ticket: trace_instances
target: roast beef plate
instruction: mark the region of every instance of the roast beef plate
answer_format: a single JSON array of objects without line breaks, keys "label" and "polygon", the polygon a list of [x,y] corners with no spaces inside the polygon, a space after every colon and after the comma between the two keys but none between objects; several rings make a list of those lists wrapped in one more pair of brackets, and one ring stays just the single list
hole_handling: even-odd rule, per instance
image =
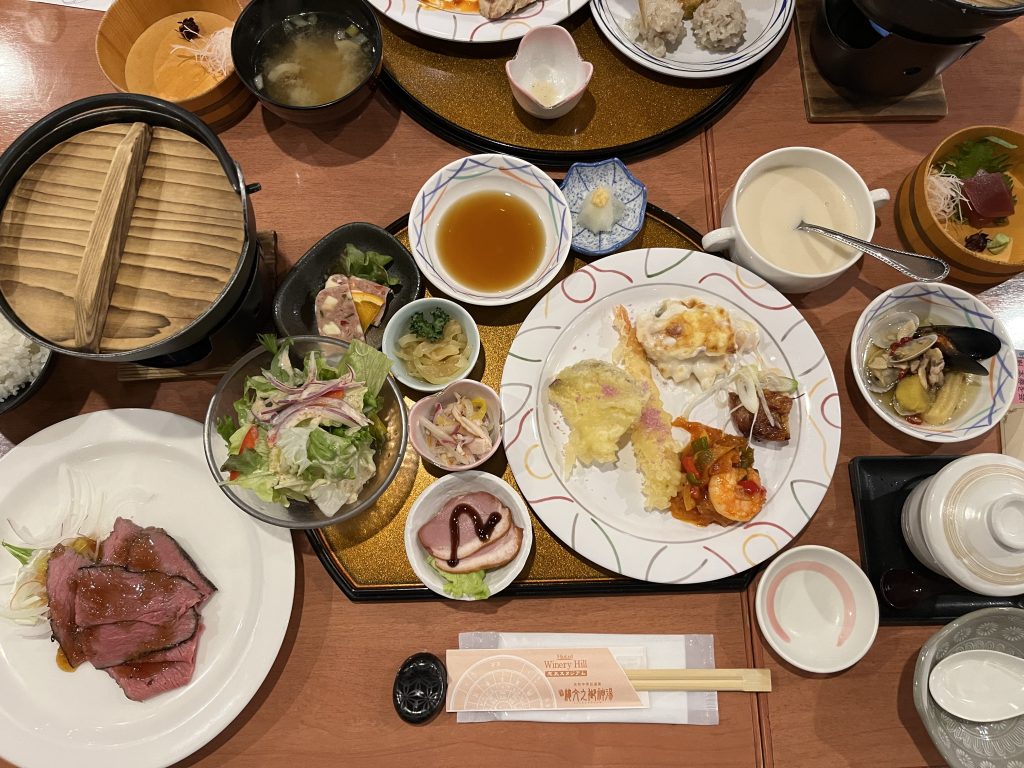
[{"label": "roast beef plate", "polygon": [[61,544],[54,548],[48,561],[47,576],[51,631],[71,666],[76,667],[86,661],[108,672],[129,699],[141,701],[189,683],[194,671],[198,644],[203,628],[200,611],[216,590],[179,543],[160,527],[143,528],[124,518],[118,518],[110,535],[99,546],[99,563]]}]

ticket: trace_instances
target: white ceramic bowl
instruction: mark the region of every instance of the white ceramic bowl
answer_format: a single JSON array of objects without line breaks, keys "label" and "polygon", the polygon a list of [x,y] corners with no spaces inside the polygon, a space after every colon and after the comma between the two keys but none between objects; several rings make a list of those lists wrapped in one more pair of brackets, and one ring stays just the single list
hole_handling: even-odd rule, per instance
[{"label": "white ceramic bowl", "polygon": [[823,174],[835,183],[853,207],[857,221],[856,230],[847,233],[866,241],[871,241],[875,229],[876,209],[889,200],[889,193],[883,189],[870,190],[860,175],[846,162],[833,154],[812,147],[784,147],[769,152],[753,161],[740,175],[723,208],[722,227],[707,233],[702,239],[703,250],[713,252],[728,250],[732,260],[757,274],[783,293],[807,293],[829,284],[857,263],[862,255],[858,252],[834,269],[822,272],[797,272],[779,265],[767,255],[756,250],[748,238],[750,223],[746,231],[738,218],[737,201],[752,181],[766,172],[780,167],[795,166],[813,169]]},{"label": "white ceramic bowl", "polygon": [[492,596],[504,589],[520,574],[530,554],[533,544],[533,533],[531,516],[521,496],[506,481],[487,473],[473,470],[445,476],[431,484],[417,499],[409,511],[404,532],[404,540],[408,559],[417,577],[432,591],[450,599],[472,601],[469,597],[453,598],[444,593],[444,581],[427,563],[428,552],[420,545],[417,536],[419,528],[435,515],[447,500],[453,497],[472,492],[485,491],[497,497],[512,513],[514,524],[523,529],[523,540],[518,554],[511,562],[499,568],[487,571],[485,581]]},{"label": "white ceramic bowl", "polygon": [[[445,294],[470,304],[488,306],[506,305],[532,296],[547,286],[558,274],[569,254],[572,238],[572,224],[569,208],[561,191],[551,178],[530,163],[503,154],[480,154],[454,161],[431,176],[417,194],[412,204],[409,219],[410,249],[419,268],[430,282]],[[537,269],[523,283],[507,290],[489,293],[474,290],[460,284],[446,271],[440,261],[436,244],[440,220],[453,203],[471,194],[485,191],[507,192],[526,202],[538,216],[544,228],[545,238],[544,254]]]},{"label": "white ceramic bowl", "polygon": [[[398,310],[384,328],[382,343],[382,351],[392,362],[391,374],[403,384],[414,390],[425,392],[437,392],[454,382],[465,378],[473,371],[479,355],[480,347],[479,331],[475,321],[467,310],[454,302],[441,298],[429,297],[410,302]],[[437,308],[442,309],[462,324],[467,336],[469,357],[466,367],[451,381],[440,384],[432,384],[412,375],[402,360],[397,357],[396,351],[398,338],[406,332],[413,315],[417,312],[430,312]]]},{"label": "white ceramic bowl", "polygon": [[[854,327],[850,351],[850,361],[858,388],[870,407],[887,423],[903,433],[931,442],[950,443],[969,440],[984,434],[1001,420],[1012,403],[1017,385],[1017,362],[1012,340],[1004,324],[980,301],[965,291],[950,285],[909,283],[884,292],[868,305]],[[998,355],[980,362],[990,371],[987,379],[974,389],[971,398],[947,424],[939,426],[911,424],[881,403],[876,395],[867,389],[863,361],[869,342],[868,334],[877,319],[893,311],[908,311],[917,314],[923,323],[979,327],[994,333],[1003,343]]]},{"label": "white ceramic bowl", "polygon": [[[447,471],[459,471],[470,470],[480,466],[494,455],[500,445],[503,422],[500,398],[492,388],[482,383],[467,378],[450,384],[436,394],[424,397],[409,410],[409,434],[413,447],[421,457],[440,469]],[[492,447],[488,453],[470,464],[456,466],[444,463],[437,459],[427,445],[426,438],[420,424],[422,418],[430,419],[437,405],[447,405],[455,401],[457,395],[472,398],[482,398],[486,404],[488,416],[493,420],[490,432]]]},{"label": "white ceramic bowl", "polygon": [[[647,194],[646,186],[630,173],[624,163],[617,158],[593,163],[576,163],[571,166],[560,186],[571,211],[573,223],[573,248],[582,253],[595,256],[607,255],[628,245],[642,228],[646,212]],[[595,233],[577,224],[579,215],[589,194],[600,185],[608,186],[614,195],[623,205],[623,215],[609,232]]]},{"label": "white ceramic bowl", "polygon": [[843,554],[826,547],[811,545],[790,549],[778,556],[763,574],[756,591],[755,608],[758,623],[765,640],[784,660],[801,669],[815,673],[834,673],[852,666],[864,656],[873,644],[879,624],[879,609],[871,583],[860,567]]},{"label": "white ceramic bowl", "polygon": [[545,26],[532,29],[521,39],[516,56],[506,63],[506,72],[515,100],[528,113],[541,119],[554,119],[565,115],[579,103],[593,74],[593,65],[580,57],[575,41],[565,28],[558,26]]}]

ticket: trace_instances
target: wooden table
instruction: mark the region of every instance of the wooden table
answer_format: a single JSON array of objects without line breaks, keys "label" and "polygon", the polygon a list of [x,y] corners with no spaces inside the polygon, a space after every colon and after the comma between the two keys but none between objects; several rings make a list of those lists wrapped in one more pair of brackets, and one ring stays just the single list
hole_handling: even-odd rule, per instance
[{"label": "wooden table", "polygon": [[[315,766],[453,765],[752,766],[920,766],[941,764],[912,707],[909,684],[916,652],[932,628],[882,628],[872,652],[852,670],[833,676],[806,675],[781,662],[761,640],[752,611],[753,588],[744,593],[572,599],[497,599],[482,603],[354,604],[341,595],[301,536],[296,536],[297,587],[291,624],[276,664],[254,700],[228,729],[183,765],[268,766],[288,763]],[[718,666],[769,665],[776,689],[766,695],[721,695],[719,727],[499,724],[458,726],[446,715],[419,729],[400,723],[389,703],[391,680],[398,663],[414,651],[453,648],[460,630],[714,633]],[[894,191],[905,174],[941,137],[971,123],[1023,124],[1019,74],[1024,68],[1024,24],[1001,28],[945,78],[952,116],[934,125],[810,125],[805,123],[794,36],[735,108],[711,129],[684,144],[632,165],[655,203],[703,230],[716,226],[725,196],[743,166],[778,145],[807,144],[836,152],[853,164],[870,184]],[[342,127],[310,131],[286,124],[258,108],[221,137],[249,180],[264,184],[254,201],[258,224],[278,231],[281,273],[321,236],[343,222],[363,220],[385,224],[405,213],[422,182],[435,168],[466,153],[429,134],[380,94],[361,116]],[[19,0],[0,0],[0,147],[4,147],[37,118],[75,98],[111,90],[95,63],[93,41],[100,14]],[[857,558],[857,540],[846,464],[853,455],[939,452],[931,445],[909,439],[884,424],[854,392],[847,354],[853,324],[868,300],[900,280],[873,260],[811,297],[794,300],[820,335],[835,371],[842,399],[843,441],[832,490],[799,541],[829,545]],[[213,382],[118,383],[113,366],[61,358],[52,377],[33,401],[0,419],[0,453],[51,423],[91,410],[130,406],[163,409],[201,420]],[[998,450],[996,434],[940,452]],[[890,206],[881,212],[880,242],[897,245]]]}]

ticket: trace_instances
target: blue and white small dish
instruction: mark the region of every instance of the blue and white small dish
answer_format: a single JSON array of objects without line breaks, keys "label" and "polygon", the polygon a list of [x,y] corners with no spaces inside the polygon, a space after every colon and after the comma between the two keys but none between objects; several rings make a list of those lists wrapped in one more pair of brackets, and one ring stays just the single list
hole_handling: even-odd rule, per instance
[{"label": "blue and white small dish", "polygon": [[[602,256],[618,251],[630,242],[639,232],[643,224],[647,200],[647,187],[630,173],[620,159],[611,159],[594,163],[576,163],[571,166],[560,186],[571,212],[573,225],[572,246],[578,252],[589,255]],[[579,214],[590,192],[602,185],[609,187],[616,198],[623,204],[624,213],[609,232],[595,233],[577,224]]]}]

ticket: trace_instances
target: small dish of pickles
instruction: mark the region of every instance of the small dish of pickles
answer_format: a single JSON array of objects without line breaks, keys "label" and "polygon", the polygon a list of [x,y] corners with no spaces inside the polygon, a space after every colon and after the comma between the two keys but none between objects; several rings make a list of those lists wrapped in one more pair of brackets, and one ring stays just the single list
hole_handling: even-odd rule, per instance
[{"label": "small dish of pickles", "polygon": [[952,286],[909,284],[884,293],[868,306],[855,327],[850,359],[857,383],[866,400],[889,424],[906,433],[933,442],[957,442],[981,435],[1002,418],[1012,401],[1017,379],[1015,354],[1005,327],[982,303],[969,294]]}]

